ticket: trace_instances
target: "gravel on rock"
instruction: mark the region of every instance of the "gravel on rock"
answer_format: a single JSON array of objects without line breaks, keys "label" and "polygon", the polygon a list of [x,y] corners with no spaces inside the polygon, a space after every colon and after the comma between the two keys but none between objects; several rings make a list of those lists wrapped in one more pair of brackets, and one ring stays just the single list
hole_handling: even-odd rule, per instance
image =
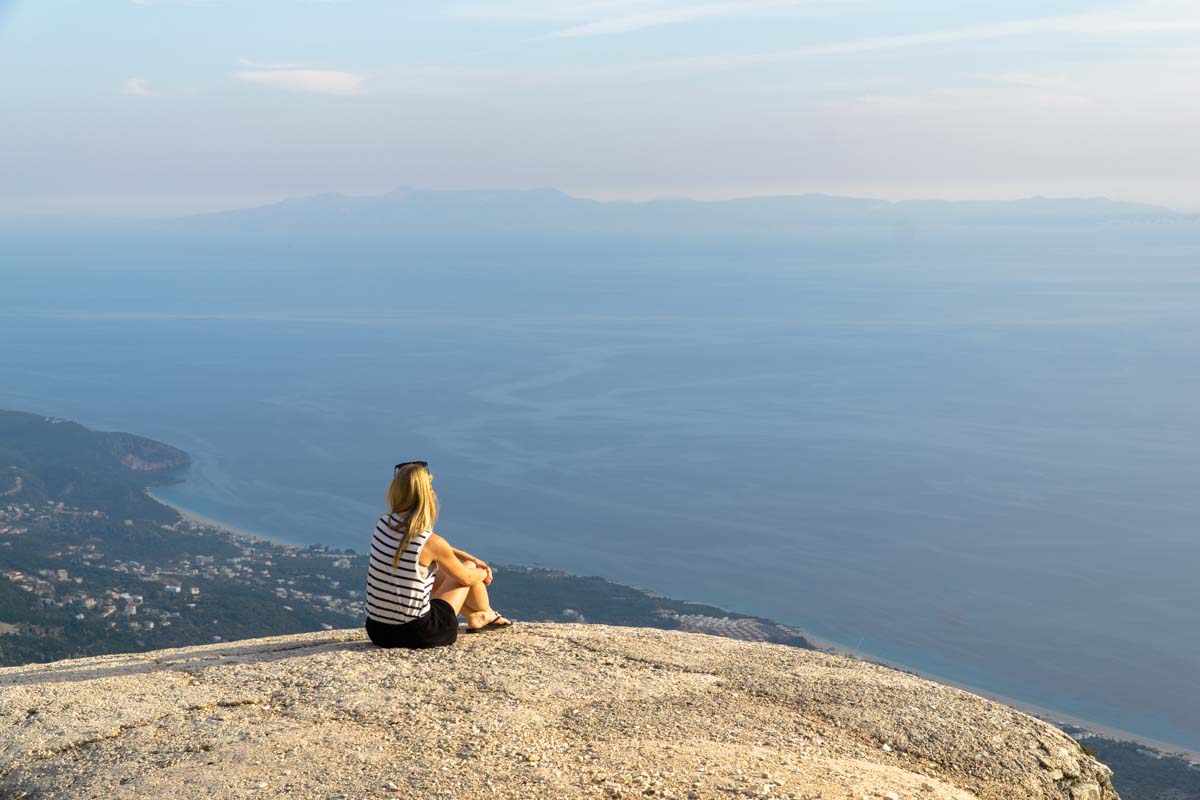
[{"label": "gravel on rock", "polygon": [[844,800],[1115,800],[1109,772],[1062,732],[1023,713],[959,690],[865,662],[782,646],[737,641],[699,634],[603,626],[525,623],[504,631],[463,638],[452,647],[421,651],[378,649],[358,630],[330,631],[0,669],[0,798],[139,800],[154,797],[206,800],[225,797],[403,800],[498,798],[756,798]]}]

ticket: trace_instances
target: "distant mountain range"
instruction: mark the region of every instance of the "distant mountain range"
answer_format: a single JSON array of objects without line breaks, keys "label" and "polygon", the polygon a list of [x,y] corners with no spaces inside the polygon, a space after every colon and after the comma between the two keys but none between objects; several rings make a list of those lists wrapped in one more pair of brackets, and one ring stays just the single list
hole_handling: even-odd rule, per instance
[{"label": "distant mountain range", "polygon": [[573,197],[554,189],[495,191],[450,191],[399,189],[382,195],[358,197],[329,193],[288,200],[260,207],[201,215],[169,223],[230,231],[403,233],[511,231],[581,233],[740,233],[785,232],[817,226],[863,226],[993,224],[1095,223],[1172,218],[1182,216],[1162,207],[1094,199],[1058,199],[1034,198],[1011,202],[888,201],[813,195],[750,198],[707,202],[685,199],[662,199],[644,202],[603,202]]},{"label": "distant mountain range", "polygon": [[[834,229],[904,231],[910,228],[1002,226],[1037,227],[1119,226],[1172,223],[1193,226],[1200,218],[1152,205],[1118,202],[1102,198],[1060,199],[1037,197],[1007,202],[889,201],[812,194],[710,201],[663,199],[641,202],[605,202],[573,197],[554,189],[452,191],[402,188],[381,195],[361,196],[327,193],[291,199],[263,206],[168,219],[91,220],[84,226],[165,233],[404,236],[434,234],[547,233],[602,235],[785,234]],[[33,227],[47,227],[53,223],[45,217]],[[81,220],[62,220],[58,224],[76,226]]]}]

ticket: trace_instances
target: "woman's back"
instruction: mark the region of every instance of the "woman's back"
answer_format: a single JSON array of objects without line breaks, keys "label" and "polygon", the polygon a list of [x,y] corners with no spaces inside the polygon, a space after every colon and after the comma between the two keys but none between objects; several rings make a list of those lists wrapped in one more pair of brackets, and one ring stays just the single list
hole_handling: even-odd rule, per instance
[{"label": "woman's back", "polygon": [[415,536],[405,549],[394,569],[393,564],[396,552],[404,535],[404,528],[407,523],[405,514],[390,513],[382,515],[375,526],[368,567],[367,592],[367,619],[390,624],[403,624],[430,612],[430,596],[437,568],[436,562],[430,564],[428,569],[419,566],[420,551],[433,531],[425,530]]}]

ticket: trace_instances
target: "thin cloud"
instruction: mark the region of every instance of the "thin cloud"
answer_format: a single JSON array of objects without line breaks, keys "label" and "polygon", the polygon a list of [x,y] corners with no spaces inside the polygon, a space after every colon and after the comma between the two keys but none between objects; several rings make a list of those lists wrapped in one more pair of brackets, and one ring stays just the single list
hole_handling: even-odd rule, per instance
[{"label": "thin cloud", "polygon": [[1200,18],[1192,18],[1169,20],[1104,19],[1082,16],[1024,20],[936,32],[865,39],[797,49],[780,54],[815,55],[847,53],[912,47],[1004,38],[1027,35],[1062,33],[1087,34],[1117,34],[1167,32],[1200,30]]},{"label": "thin cloud", "polygon": [[173,6],[181,6],[201,8],[216,8],[223,5],[222,0],[128,0],[131,4],[144,7],[172,5]]},{"label": "thin cloud", "polygon": [[821,44],[765,53],[716,55],[658,61],[617,68],[617,71],[646,68],[732,67],[761,65],[794,60],[810,57],[915,48],[1045,34],[1107,35],[1112,36],[1200,31],[1200,16],[1171,19],[1153,19],[1091,15],[1078,15],[1030,19],[938,31],[867,38]]},{"label": "thin cloud", "polygon": [[689,22],[709,17],[743,14],[776,8],[791,7],[810,4],[810,0],[762,0],[758,2],[744,1],[739,3],[706,4],[660,9],[611,17],[567,28],[547,34],[543,39],[574,38],[627,33],[654,27]]},{"label": "thin cloud", "polygon": [[1080,81],[1060,75],[1051,75],[1023,72],[1006,72],[998,74],[984,75],[985,79],[997,84],[1022,88],[1069,92],[1078,90],[1080,86]]},{"label": "thin cloud", "polygon": [[450,18],[478,22],[526,22],[575,23],[590,21],[615,15],[636,13],[660,8],[663,4],[662,0],[538,0],[531,2],[512,2],[499,3],[490,0],[482,3],[452,4],[445,12]]},{"label": "thin cloud", "polygon": [[367,75],[350,72],[334,70],[290,69],[271,69],[269,70],[248,70],[236,72],[233,76],[239,80],[283,90],[295,92],[349,96],[366,94]]},{"label": "thin cloud", "polygon": [[140,78],[134,77],[126,80],[123,85],[123,93],[136,96],[152,96],[158,93],[150,88],[147,80]]},{"label": "thin cloud", "polygon": [[732,4],[708,4],[697,6],[677,8],[620,16],[574,26],[547,34],[544,38],[572,38],[625,33],[665,25],[688,22],[708,17],[734,13],[745,8]]},{"label": "thin cloud", "polygon": [[529,40],[529,42],[560,38],[575,38],[626,33],[654,27],[688,22],[714,16],[744,15],[767,9],[812,5],[821,0],[743,0],[739,2],[707,3],[683,5],[678,2],[665,3],[660,0],[592,0],[588,2],[572,2],[557,0],[553,2],[511,3],[458,6],[448,11],[451,18],[481,22],[575,23],[569,26]]},{"label": "thin cloud", "polygon": [[251,69],[260,70],[277,70],[296,69],[303,66],[298,63],[266,63],[258,62],[245,58],[240,58],[239,63],[243,66]]}]

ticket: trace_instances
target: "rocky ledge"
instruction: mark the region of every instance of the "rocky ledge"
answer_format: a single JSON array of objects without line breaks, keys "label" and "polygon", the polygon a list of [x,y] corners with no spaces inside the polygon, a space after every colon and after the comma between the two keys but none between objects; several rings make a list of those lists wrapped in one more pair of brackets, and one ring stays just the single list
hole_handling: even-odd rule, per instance
[{"label": "rocky ledge", "polygon": [[374,648],[358,630],[333,631],[0,669],[0,798],[150,798],[495,798],[902,798],[1111,800],[1110,770],[1088,757],[1072,739],[1042,721],[971,694],[868,663],[771,644],[741,642],[696,634],[590,625],[522,624],[513,629],[463,637],[453,647],[417,652]]}]

